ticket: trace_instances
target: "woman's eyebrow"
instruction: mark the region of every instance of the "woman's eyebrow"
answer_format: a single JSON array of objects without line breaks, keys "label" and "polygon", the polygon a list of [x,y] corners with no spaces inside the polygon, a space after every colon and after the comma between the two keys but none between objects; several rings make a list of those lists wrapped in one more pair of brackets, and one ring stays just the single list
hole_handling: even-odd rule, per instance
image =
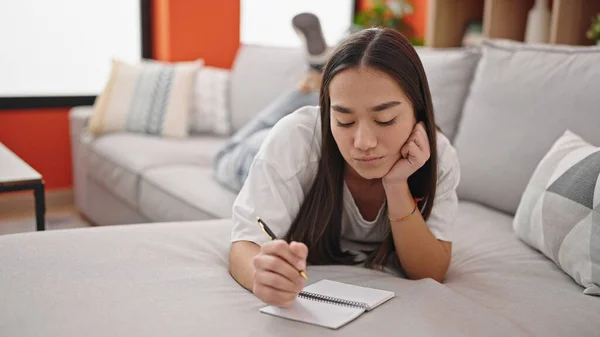
[{"label": "woman's eyebrow", "polygon": [[352,111],[350,108],[348,108],[338,105],[332,105],[331,108],[332,109],[341,113],[345,113],[349,114],[353,112]]},{"label": "woman's eyebrow", "polygon": [[397,101],[391,101],[383,103],[371,108],[370,110],[376,112],[382,111],[396,106],[401,104],[401,102]]},{"label": "woman's eyebrow", "polygon": [[[377,112],[382,111],[396,106],[401,104],[401,102],[397,101],[390,101],[380,104],[379,104],[369,109],[372,110],[370,111]],[[332,109],[341,113],[351,114],[353,112],[350,108],[344,107],[340,105],[334,104],[335,105],[331,105],[331,110]]]}]

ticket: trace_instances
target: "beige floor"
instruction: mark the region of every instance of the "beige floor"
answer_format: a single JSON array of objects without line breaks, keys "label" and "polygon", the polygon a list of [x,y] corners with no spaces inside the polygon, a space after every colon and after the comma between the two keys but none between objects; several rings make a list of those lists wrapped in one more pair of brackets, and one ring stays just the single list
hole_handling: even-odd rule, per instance
[{"label": "beige floor", "polygon": [[[89,227],[90,225],[86,220],[82,218],[72,205],[71,205],[58,208],[48,209],[46,215],[46,230],[56,230],[83,227]],[[35,215],[32,210],[31,212],[25,212],[9,214],[0,214],[0,235],[28,232],[32,232],[36,231],[36,224]]]}]

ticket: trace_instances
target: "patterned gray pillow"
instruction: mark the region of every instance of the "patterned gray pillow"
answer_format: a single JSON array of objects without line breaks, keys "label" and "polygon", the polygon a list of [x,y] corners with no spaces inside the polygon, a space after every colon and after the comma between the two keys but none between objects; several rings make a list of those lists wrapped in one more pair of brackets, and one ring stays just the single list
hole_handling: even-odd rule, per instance
[{"label": "patterned gray pillow", "polygon": [[531,178],[521,199],[513,224],[514,230],[519,238],[529,245],[537,249],[553,261],[579,284],[585,287],[584,294],[600,296],[600,147],[592,146],[577,135],[567,130],[555,143],[538,165]]}]

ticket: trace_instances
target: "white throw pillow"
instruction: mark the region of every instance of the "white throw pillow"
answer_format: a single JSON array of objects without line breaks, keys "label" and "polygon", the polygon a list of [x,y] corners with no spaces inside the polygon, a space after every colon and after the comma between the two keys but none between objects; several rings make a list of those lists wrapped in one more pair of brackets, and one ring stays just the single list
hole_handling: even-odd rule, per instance
[{"label": "white throw pillow", "polygon": [[191,120],[191,130],[197,132],[204,133],[208,133],[225,136],[230,135],[232,131],[230,110],[228,103],[230,72],[229,70],[207,66],[204,66],[199,70],[195,80],[193,104]]},{"label": "white throw pillow", "polygon": [[191,106],[192,90],[197,71],[203,64],[202,60],[187,62],[170,63],[151,60],[143,60],[136,64],[129,64],[113,59],[111,73],[103,91],[95,101],[89,127],[90,134],[96,136],[107,133],[116,132],[124,132],[141,133],[166,137],[183,138],[187,136],[189,129],[188,122]]},{"label": "white throw pillow", "polygon": [[531,178],[522,197],[514,219],[513,226],[516,235],[527,244],[538,250],[553,261],[579,284],[585,287],[584,294],[600,295],[600,147],[592,146],[577,135],[567,130],[554,144],[538,165]]}]

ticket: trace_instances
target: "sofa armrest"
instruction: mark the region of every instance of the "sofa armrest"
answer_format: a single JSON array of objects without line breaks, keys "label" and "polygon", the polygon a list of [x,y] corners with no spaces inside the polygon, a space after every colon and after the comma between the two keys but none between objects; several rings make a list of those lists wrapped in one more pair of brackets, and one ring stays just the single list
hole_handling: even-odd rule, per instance
[{"label": "sofa armrest", "polygon": [[87,152],[86,145],[89,141],[89,137],[85,137],[87,134],[87,126],[94,110],[92,106],[80,106],[72,108],[69,112],[69,124],[71,145],[73,180],[74,202],[76,207],[81,211],[85,213],[87,209],[87,205],[85,201],[88,165],[87,164]]},{"label": "sofa armrest", "polygon": [[69,112],[69,120],[71,136],[72,140],[80,136],[86,127],[92,115],[93,111],[93,106],[79,106],[77,107],[73,107]]}]

